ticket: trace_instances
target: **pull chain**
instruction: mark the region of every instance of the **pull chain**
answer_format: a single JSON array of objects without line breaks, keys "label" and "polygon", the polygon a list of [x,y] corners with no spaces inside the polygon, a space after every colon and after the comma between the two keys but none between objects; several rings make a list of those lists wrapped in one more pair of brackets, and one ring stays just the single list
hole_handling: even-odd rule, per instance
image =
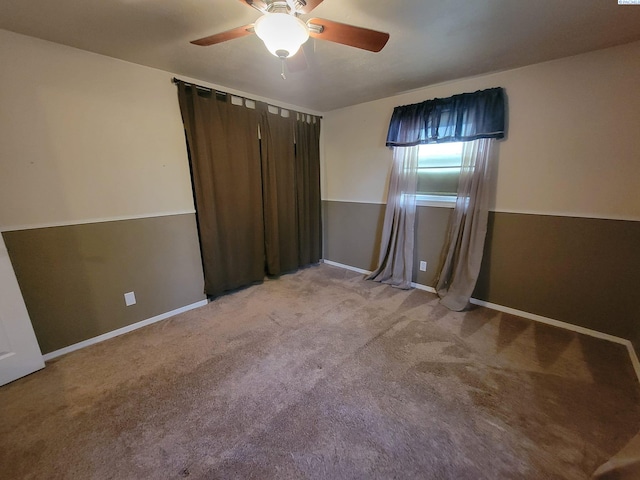
[{"label": "pull chain", "polygon": [[282,58],[281,61],[281,76],[283,80],[286,80],[285,67],[285,58]]}]

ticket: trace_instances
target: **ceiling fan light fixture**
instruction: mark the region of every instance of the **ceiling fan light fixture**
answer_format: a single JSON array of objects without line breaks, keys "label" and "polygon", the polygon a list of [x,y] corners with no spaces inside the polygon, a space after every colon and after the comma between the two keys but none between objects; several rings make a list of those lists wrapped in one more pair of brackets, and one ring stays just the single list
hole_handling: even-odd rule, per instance
[{"label": "ceiling fan light fixture", "polygon": [[257,20],[254,26],[256,35],[264,42],[266,47],[273,55],[283,59],[292,56],[298,51],[300,47],[309,37],[309,33],[307,25],[301,20],[297,16],[285,13],[266,13]]}]

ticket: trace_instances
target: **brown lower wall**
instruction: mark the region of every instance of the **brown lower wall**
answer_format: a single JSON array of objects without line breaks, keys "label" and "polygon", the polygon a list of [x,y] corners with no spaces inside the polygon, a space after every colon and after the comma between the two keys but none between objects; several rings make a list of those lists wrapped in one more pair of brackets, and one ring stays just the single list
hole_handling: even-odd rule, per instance
[{"label": "brown lower wall", "polygon": [[[203,279],[196,225],[194,213],[128,220],[4,232],[3,236],[41,349],[44,354],[117,329],[203,300]],[[125,306],[123,294],[131,291],[135,292],[137,303],[129,307]]]},{"label": "brown lower wall", "polygon": [[482,269],[474,297],[628,339],[635,339],[639,331],[640,306],[635,297],[640,281],[640,222],[600,219],[506,213],[492,213],[489,218],[489,227]]},{"label": "brown lower wall", "polygon": [[373,270],[376,266],[379,254],[379,244],[384,216],[385,206],[380,204],[345,202],[333,202],[323,201],[322,205],[323,215],[323,257],[332,261],[367,270]]},{"label": "brown lower wall", "polygon": [[[474,297],[485,301],[569,323],[631,340],[640,353],[640,303],[634,298],[640,283],[640,222],[527,214],[490,212],[489,228],[482,268]],[[324,201],[325,259],[369,270],[376,267],[377,251],[385,205]],[[418,207],[416,230],[414,281],[433,287],[451,209],[430,207]],[[428,262],[427,272],[420,272],[418,266],[420,259]]]},{"label": "brown lower wall", "polygon": [[[187,214],[120,221],[5,232],[3,236],[43,353],[47,353],[154,316],[203,300],[203,282],[194,214]],[[474,298],[566,322],[631,340],[640,354],[640,305],[634,298],[640,281],[640,222],[492,212],[489,218],[489,230],[481,272]],[[326,201],[323,205],[324,259],[369,270],[376,267],[385,205]],[[445,208],[419,207],[417,215],[414,282],[433,286],[451,209]],[[125,307],[123,293],[135,291],[137,305]],[[428,261],[427,272],[419,272],[419,260]]]}]

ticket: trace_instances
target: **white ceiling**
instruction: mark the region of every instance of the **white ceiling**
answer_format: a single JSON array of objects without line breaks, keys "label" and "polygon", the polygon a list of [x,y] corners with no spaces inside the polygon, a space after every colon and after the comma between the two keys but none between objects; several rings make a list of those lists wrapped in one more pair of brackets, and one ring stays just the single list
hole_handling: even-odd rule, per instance
[{"label": "white ceiling", "polygon": [[256,21],[260,13],[236,0],[1,0],[0,5],[0,28],[149,66],[321,112],[380,98],[444,81],[522,66],[633,41],[640,40],[640,5],[620,6],[613,0],[326,0],[305,18],[318,17],[391,33],[390,41],[379,54],[319,40],[310,40],[310,66],[305,72],[289,73],[286,81],[280,78],[280,61],[270,54],[255,35],[208,47],[193,46],[189,41]]}]

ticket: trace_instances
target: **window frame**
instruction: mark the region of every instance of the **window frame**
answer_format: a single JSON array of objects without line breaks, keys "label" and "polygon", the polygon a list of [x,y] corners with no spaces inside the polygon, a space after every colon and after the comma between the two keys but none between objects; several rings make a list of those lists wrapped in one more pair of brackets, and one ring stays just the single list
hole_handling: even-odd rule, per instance
[{"label": "window frame", "polygon": [[454,208],[456,204],[457,200],[457,196],[424,194],[416,193],[416,206],[438,207],[449,208]]}]

